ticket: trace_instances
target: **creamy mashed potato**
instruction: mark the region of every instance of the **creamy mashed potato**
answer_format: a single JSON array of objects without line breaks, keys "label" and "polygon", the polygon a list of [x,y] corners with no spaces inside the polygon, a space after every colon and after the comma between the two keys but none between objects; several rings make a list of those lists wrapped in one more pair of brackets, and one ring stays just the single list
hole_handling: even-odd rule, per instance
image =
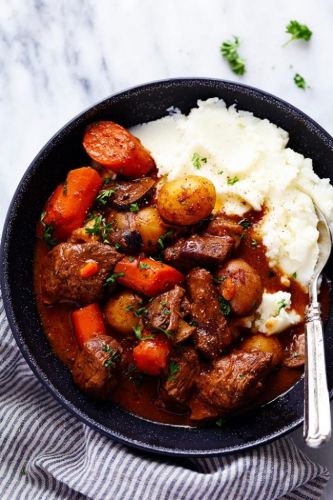
[{"label": "creamy mashed potato", "polygon": [[[245,111],[238,111],[232,106],[228,108],[222,100],[213,98],[205,101],[198,101],[198,107],[191,110],[188,116],[176,113],[158,120],[137,126],[131,130],[151,152],[156,162],[160,175],[165,175],[170,180],[180,176],[197,174],[210,179],[215,185],[217,196],[216,210],[222,209],[228,214],[244,215],[249,209],[260,210],[267,207],[259,232],[267,249],[267,256],[272,267],[277,266],[288,276],[296,273],[298,282],[306,286],[311,278],[318,255],[318,232],[316,228],[317,220],[312,199],[325,214],[333,228],[333,188],[327,179],[321,179],[314,173],[311,160],[306,158],[287,147],[289,137],[287,132],[266,120],[260,119]],[[193,161],[193,155],[200,158],[199,162]]]},{"label": "creamy mashed potato", "polygon": [[282,332],[289,327],[300,322],[302,318],[292,309],[290,309],[291,303],[291,294],[287,292],[280,291],[273,293],[268,293],[264,292],[261,304],[260,305],[255,314],[256,318],[254,322],[255,331],[258,331],[270,335]]}]

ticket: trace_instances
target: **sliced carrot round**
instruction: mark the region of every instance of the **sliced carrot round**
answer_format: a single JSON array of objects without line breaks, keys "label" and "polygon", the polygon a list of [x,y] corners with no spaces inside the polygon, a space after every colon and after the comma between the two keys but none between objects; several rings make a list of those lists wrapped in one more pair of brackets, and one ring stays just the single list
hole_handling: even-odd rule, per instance
[{"label": "sliced carrot round", "polygon": [[95,161],[111,169],[115,172],[128,177],[137,177],[145,174],[154,167],[154,161],[151,156],[138,139],[122,126],[111,121],[101,121],[88,126],[83,139],[83,145],[88,155]]}]

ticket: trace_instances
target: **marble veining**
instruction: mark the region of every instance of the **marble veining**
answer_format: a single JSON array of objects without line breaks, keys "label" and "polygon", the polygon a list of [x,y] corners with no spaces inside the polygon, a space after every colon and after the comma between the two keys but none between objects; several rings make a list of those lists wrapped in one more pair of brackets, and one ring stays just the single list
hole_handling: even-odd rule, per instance
[{"label": "marble veining", "polygon": [[[47,140],[68,120],[85,108],[116,91],[151,80],[180,76],[204,76],[235,80],[264,89],[296,105],[333,133],[333,114],[331,110],[333,68],[330,55],[333,18],[333,3],[326,0],[281,0],[277,1],[257,0],[167,0],[1,0],[0,5],[0,220],[1,227],[16,185],[32,159]],[[222,40],[233,35],[241,36],[240,54],[247,59],[247,73],[242,77],[235,76],[220,56],[219,49]],[[314,34],[310,43],[295,42],[282,49],[287,36],[284,32],[285,26],[291,18],[309,24]],[[310,453],[319,461],[326,464],[333,473],[333,444],[328,449]],[[305,91],[298,89],[292,81],[296,71],[304,76],[311,88]],[[326,494],[328,499],[333,497],[332,483]],[[301,443],[300,432],[296,432],[296,441]]]}]

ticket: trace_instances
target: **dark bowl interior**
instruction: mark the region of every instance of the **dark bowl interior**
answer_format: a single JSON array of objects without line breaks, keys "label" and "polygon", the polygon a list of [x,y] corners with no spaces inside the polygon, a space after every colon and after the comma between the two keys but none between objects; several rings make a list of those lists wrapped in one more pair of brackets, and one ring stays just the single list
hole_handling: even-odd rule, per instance
[{"label": "dark bowl interior", "polygon": [[[145,420],[109,404],[96,403],[81,393],[73,383],[69,372],[53,354],[43,332],[36,308],[32,273],[35,239],[35,226],[45,201],[55,187],[65,176],[68,170],[86,163],[88,159],[82,147],[82,137],[85,127],[97,119],[111,119],[127,127],[164,116],[169,106],[176,106],[186,113],[195,105],[197,100],[216,96],[224,99],[228,105],[236,104],[239,109],[251,111],[260,118],[267,118],[290,133],[290,146],[297,151],[313,159],[316,172],[322,177],[329,177],[333,182],[333,140],[322,128],[301,112],[290,105],[268,94],[236,83],[205,79],[178,79],[147,84],[115,95],[94,106],[74,119],[59,131],[47,144],[30,165],[18,187],[8,212],[1,246],[2,288],[6,310],[13,333],[22,353],[35,373],[45,386],[62,405],[92,427],[111,437],[135,447],[162,454],[192,456],[222,454],[255,446],[276,438],[292,430],[303,421],[303,381],[298,382],[292,389],[269,404],[243,416],[233,418],[221,428],[214,427],[201,429],[171,426]],[[326,329],[326,352],[329,389],[333,389],[333,317],[331,313]],[[332,280],[333,266],[327,265],[327,274]]]}]

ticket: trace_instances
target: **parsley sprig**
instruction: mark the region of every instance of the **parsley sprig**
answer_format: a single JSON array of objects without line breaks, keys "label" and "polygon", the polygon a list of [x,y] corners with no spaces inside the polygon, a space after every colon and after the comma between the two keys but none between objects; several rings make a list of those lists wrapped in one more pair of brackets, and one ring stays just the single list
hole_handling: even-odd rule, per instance
[{"label": "parsley sprig", "polygon": [[50,247],[52,247],[56,245],[57,244],[57,240],[53,237],[54,229],[53,225],[46,223],[45,220],[46,213],[44,210],[41,215],[40,220],[42,227],[42,238],[46,244]]},{"label": "parsley sprig", "polygon": [[112,196],[115,192],[113,189],[105,189],[101,191],[100,192],[96,198],[96,203],[100,204],[98,205],[106,206],[108,202]]},{"label": "parsley sprig", "polygon": [[110,369],[114,367],[116,362],[118,362],[120,358],[120,354],[118,350],[113,349],[112,347],[105,343],[102,347],[102,350],[108,354],[108,358],[104,361],[104,366]]},{"label": "parsley sprig", "polygon": [[230,302],[220,295],[218,298],[219,303],[222,314],[226,317],[230,315],[231,311],[231,309]]},{"label": "parsley sprig", "polygon": [[245,60],[240,57],[238,53],[238,49],[240,45],[239,37],[235,36],[233,40],[227,40],[223,42],[220,48],[221,53],[224,58],[229,64],[231,69],[235,74],[240,75],[244,75],[246,69],[245,64]]},{"label": "parsley sprig", "polygon": [[303,76],[297,73],[294,76],[294,82],[296,85],[298,87],[304,90],[308,87],[306,81]]},{"label": "parsley sprig", "polygon": [[117,278],[125,276],[125,273],[123,272],[117,272],[119,273],[114,273],[109,276],[104,283],[104,286],[108,286],[115,283]]},{"label": "parsley sprig", "polygon": [[167,381],[170,382],[170,381],[174,381],[176,377],[176,374],[179,372],[180,368],[179,364],[173,361],[170,361],[168,367],[168,377]]},{"label": "parsley sprig", "polygon": [[301,24],[296,20],[291,20],[286,27],[286,33],[290,34],[291,38],[282,46],[284,46],[288,45],[291,42],[295,40],[302,39],[306,41],[310,41],[312,34],[312,32],[307,25],[303,24]]},{"label": "parsley sprig", "polygon": [[196,168],[198,170],[201,168],[202,164],[206,164],[207,162],[207,158],[205,157],[200,156],[199,153],[195,152],[194,152],[192,156],[192,163],[195,169]]},{"label": "parsley sprig", "polygon": [[112,230],[112,222],[108,223],[106,223],[106,222],[102,215],[100,215],[94,218],[94,225],[91,227],[86,227],[84,231],[88,234],[100,236],[104,244],[109,244],[109,235]]},{"label": "parsley sprig", "polygon": [[173,231],[171,230],[168,231],[159,237],[158,242],[159,247],[163,250],[165,245],[165,240],[173,235]]}]

